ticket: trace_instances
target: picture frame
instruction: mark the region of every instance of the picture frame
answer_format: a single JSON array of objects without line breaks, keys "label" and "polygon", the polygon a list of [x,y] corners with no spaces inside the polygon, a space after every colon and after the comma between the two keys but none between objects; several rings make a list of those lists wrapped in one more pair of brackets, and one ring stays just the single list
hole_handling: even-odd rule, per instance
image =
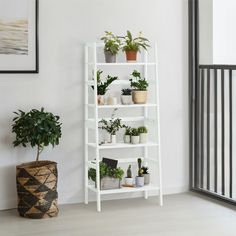
[{"label": "picture frame", "polygon": [[[11,74],[26,73],[39,73],[39,60],[38,25],[38,8],[39,0],[0,0],[0,66],[0,73]],[[12,8],[12,6],[17,6],[17,11],[13,11],[16,7]]]}]

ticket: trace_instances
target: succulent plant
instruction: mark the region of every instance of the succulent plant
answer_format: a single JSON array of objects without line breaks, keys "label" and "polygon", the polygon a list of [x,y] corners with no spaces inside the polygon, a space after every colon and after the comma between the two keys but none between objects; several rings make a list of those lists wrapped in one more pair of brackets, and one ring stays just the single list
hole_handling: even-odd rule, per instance
[{"label": "succulent plant", "polygon": [[131,95],[132,91],[132,89],[128,88],[120,90],[122,91],[122,95],[127,95],[125,96],[130,95]]},{"label": "succulent plant", "polygon": [[131,166],[130,164],[127,170],[127,178],[132,178],[132,175]]},{"label": "succulent plant", "polygon": [[134,136],[139,136],[139,132],[138,129],[134,128],[132,128],[131,131],[131,135]]},{"label": "succulent plant", "polygon": [[138,130],[140,134],[143,133],[148,133],[148,129],[144,126],[140,126],[139,128],[138,126]]},{"label": "succulent plant", "polygon": [[138,160],[138,176],[141,177],[143,176],[143,171],[141,165],[142,167],[142,159],[140,158],[138,158],[137,162]]},{"label": "succulent plant", "polygon": [[149,168],[145,166],[143,166],[142,169],[143,174],[149,174]]}]

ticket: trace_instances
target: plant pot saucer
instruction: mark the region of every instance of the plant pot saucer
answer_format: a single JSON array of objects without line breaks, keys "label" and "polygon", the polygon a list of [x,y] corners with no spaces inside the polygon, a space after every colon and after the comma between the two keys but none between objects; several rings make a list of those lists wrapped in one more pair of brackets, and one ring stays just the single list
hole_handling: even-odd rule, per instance
[{"label": "plant pot saucer", "polygon": [[134,188],[136,186],[134,184],[132,185],[123,184],[122,187],[127,187]]}]

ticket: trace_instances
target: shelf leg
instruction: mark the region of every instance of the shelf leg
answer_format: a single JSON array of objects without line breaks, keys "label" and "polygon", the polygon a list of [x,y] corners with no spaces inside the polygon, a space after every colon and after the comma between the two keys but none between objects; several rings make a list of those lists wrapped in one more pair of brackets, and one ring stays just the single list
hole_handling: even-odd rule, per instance
[{"label": "shelf leg", "polygon": [[144,193],[144,197],[147,201],[148,197],[148,191],[145,191]]},{"label": "shelf leg", "polygon": [[163,206],[163,195],[161,189],[159,192],[159,205],[162,206]]},{"label": "shelf leg", "polygon": [[100,194],[101,193],[97,192],[97,212],[101,212],[101,199]]}]

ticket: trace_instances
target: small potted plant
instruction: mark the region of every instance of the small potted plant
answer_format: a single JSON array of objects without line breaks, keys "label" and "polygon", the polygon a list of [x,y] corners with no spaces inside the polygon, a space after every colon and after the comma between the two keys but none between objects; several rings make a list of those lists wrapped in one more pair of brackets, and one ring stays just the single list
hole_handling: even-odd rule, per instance
[{"label": "small potted plant", "polygon": [[130,143],[131,141],[131,134],[132,128],[128,126],[126,126],[125,129],[124,139],[124,143]]},{"label": "small potted plant", "polygon": [[115,144],[117,142],[116,139],[116,135],[120,128],[125,128],[125,125],[122,124],[120,118],[115,118],[115,111],[118,109],[114,109],[114,110],[112,114],[111,119],[107,120],[103,119],[98,122],[102,125],[99,128],[103,130],[106,130],[110,135],[110,143]]},{"label": "small potted plant", "polygon": [[[114,168],[112,168],[108,166],[104,162],[100,162],[99,164],[100,168],[100,188],[101,190],[116,189],[121,188],[121,181],[123,177],[124,173],[124,172],[120,167]],[[95,187],[97,187],[96,184],[96,169],[92,168],[91,167],[88,171],[88,178],[95,182]]]},{"label": "small potted plant", "polygon": [[142,166],[142,171],[144,178],[144,184],[146,185],[150,184],[150,177],[149,168],[146,166]]},{"label": "small potted plant", "polygon": [[140,139],[140,143],[147,143],[147,135],[148,131],[146,127],[144,126],[142,126],[138,128]]},{"label": "small potted plant", "polygon": [[115,63],[116,61],[116,55],[118,54],[120,47],[120,43],[121,43],[120,39],[111,32],[105,31],[105,36],[104,36],[100,39],[104,41],[104,46],[105,62],[108,63]]},{"label": "small potted plant", "polygon": [[140,158],[138,158],[138,176],[136,176],[136,187],[143,187],[144,185],[144,180],[143,171],[141,167],[142,165],[142,159]]},{"label": "small potted plant", "polygon": [[129,187],[133,187],[133,182],[132,173],[131,166],[130,164],[127,170],[127,176],[125,178],[125,186]]},{"label": "small potted plant", "polygon": [[148,44],[149,40],[148,39],[143,37],[141,32],[138,33],[140,34],[136,37],[133,37],[130,31],[127,31],[127,35],[123,37],[120,37],[124,39],[123,47],[122,48],[123,50],[126,54],[126,58],[127,62],[135,62],[137,59],[137,52],[140,52],[142,47],[144,50],[148,50],[146,49],[151,46]]},{"label": "small potted plant", "polygon": [[137,128],[132,128],[131,131],[131,143],[134,144],[139,144],[140,136],[139,138],[139,133]]},{"label": "small potted plant", "polygon": [[131,88],[133,88],[132,95],[132,99],[135,104],[145,104],[147,101],[147,89],[149,85],[145,78],[141,78],[141,73],[136,70],[135,69],[131,75],[132,77],[130,80],[129,79]]},{"label": "small potted plant", "polygon": [[58,211],[57,200],[58,196],[57,189],[57,163],[52,161],[45,160],[40,162],[39,157],[45,147],[50,145],[54,146],[59,144],[59,140],[61,137],[61,124],[59,121],[60,117],[52,114],[52,113],[44,111],[44,107],[40,110],[34,109],[28,112],[21,111],[15,112],[16,116],[13,120],[12,131],[16,136],[14,143],[14,147],[19,146],[27,147],[28,143],[32,148],[36,147],[37,152],[35,161],[22,164],[17,166],[16,169],[17,192],[18,196],[18,211],[21,217],[39,219],[58,216]]},{"label": "small potted plant", "polygon": [[132,90],[129,88],[125,88],[127,89],[122,89],[121,100],[122,104],[124,105],[128,105],[132,104]]},{"label": "small potted plant", "polygon": [[[108,90],[108,88],[113,82],[114,81],[118,79],[118,77],[114,76],[110,76],[109,74],[104,82],[102,82],[101,74],[102,76],[103,71],[99,70],[97,72],[97,101],[98,105],[103,105],[105,104],[105,100],[104,96]],[[94,86],[91,87],[94,89]]]}]

